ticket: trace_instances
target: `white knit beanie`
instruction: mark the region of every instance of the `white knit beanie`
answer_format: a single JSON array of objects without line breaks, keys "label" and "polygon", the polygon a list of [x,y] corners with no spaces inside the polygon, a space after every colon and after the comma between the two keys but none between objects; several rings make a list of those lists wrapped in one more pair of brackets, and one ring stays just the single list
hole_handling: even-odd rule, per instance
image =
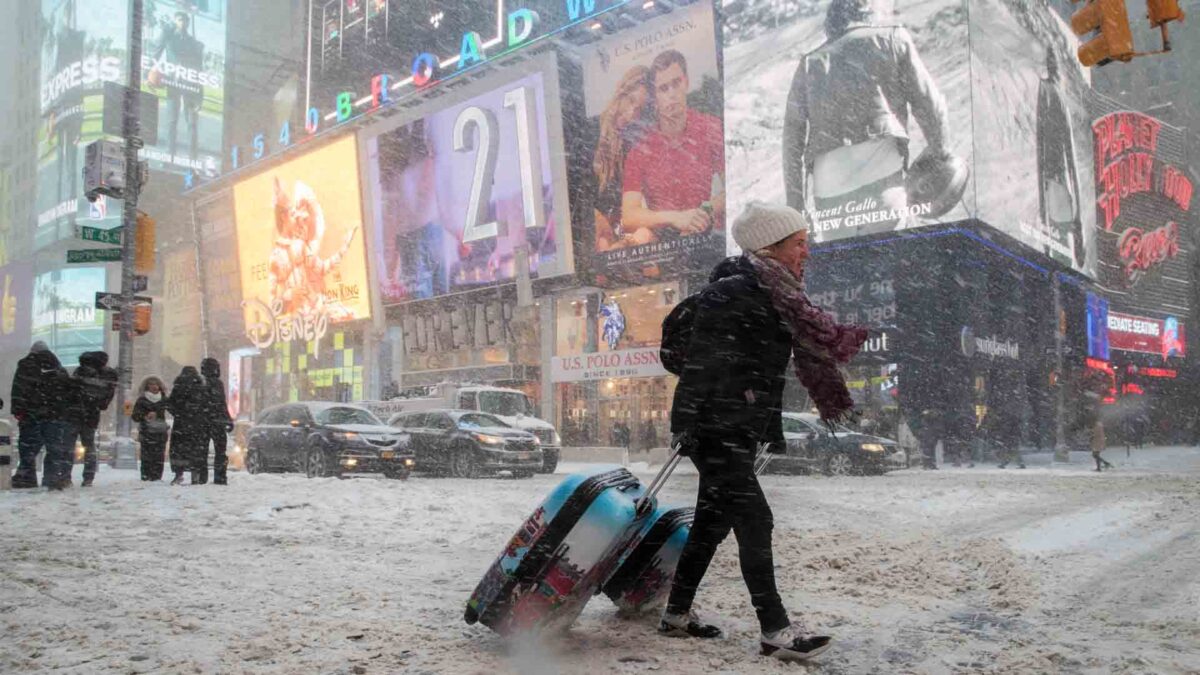
[{"label": "white knit beanie", "polygon": [[745,251],[752,252],[762,249],[785,239],[799,231],[809,229],[808,219],[800,211],[784,205],[754,201],[749,203],[733,223],[731,229],[733,241]]}]

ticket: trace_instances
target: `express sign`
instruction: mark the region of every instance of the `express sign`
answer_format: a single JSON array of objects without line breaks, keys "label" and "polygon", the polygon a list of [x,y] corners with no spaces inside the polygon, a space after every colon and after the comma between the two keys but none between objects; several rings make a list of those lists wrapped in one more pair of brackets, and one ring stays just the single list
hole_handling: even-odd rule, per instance
[{"label": "express sign", "polygon": [[1185,343],[1183,327],[1177,318],[1171,317],[1160,319],[1110,312],[1108,316],[1108,336],[1110,348],[1159,355],[1165,360],[1169,357],[1185,357]]}]

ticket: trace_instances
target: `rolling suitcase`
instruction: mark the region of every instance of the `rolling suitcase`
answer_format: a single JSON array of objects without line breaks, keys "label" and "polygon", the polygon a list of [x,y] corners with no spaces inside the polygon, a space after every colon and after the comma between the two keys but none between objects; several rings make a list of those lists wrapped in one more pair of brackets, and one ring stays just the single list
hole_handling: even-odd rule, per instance
[{"label": "rolling suitcase", "polygon": [[607,580],[653,510],[653,500],[635,476],[622,467],[567,476],[522,525],[486,573],[468,601],[464,619],[469,625],[478,622],[503,635],[564,629],[576,619],[587,602]]},{"label": "rolling suitcase", "polygon": [[[659,608],[665,602],[670,591],[676,567],[690,533],[690,526],[694,517],[694,507],[676,508],[657,504],[654,510],[614,572],[602,589],[623,614],[635,614]],[[646,492],[655,495],[682,459],[677,448],[668,462]],[[759,448],[755,465],[755,475],[762,474],[771,458],[764,445]]]}]

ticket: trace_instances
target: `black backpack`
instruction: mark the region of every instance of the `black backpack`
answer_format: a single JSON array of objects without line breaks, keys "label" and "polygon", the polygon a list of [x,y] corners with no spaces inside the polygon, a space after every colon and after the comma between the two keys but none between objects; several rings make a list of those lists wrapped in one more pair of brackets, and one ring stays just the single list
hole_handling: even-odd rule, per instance
[{"label": "black backpack", "polygon": [[681,301],[667,316],[662,323],[662,339],[660,347],[660,359],[667,371],[677,376],[682,376],[686,361],[688,348],[691,341],[698,302],[698,294],[694,294]]}]

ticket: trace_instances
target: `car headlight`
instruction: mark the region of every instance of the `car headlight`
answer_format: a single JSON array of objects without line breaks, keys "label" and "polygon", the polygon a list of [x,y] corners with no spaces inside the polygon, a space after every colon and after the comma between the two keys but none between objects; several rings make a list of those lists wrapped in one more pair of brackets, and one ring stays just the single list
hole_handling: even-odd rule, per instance
[{"label": "car headlight", "polygon": [[865,443],[861,445],[862,450],[868,452],[874,452],[879,453],[884,452],[885,448],[882,444],[876,443]]},{"label": "car headlight", "polygon": [[540,447],[541,443],[539,439],[536,436],[532,436],[531,439],[532,443],[535,448]]},{"label": "car headlight", "polygon": [[505,443],[505,439],[501,437],[483,433],[477,433],[473,433],[473,437],[480,442],[489,445],[502,445]]},{"label": "car headlight", "polygon": [[359,434],[356,432],[335,432],[332,434],[334,439],[342,441],[355,441],[359,439]]},{"label": "car headlight", "polygon": [[408,467],[412,467],[415,463],[414,459],[410,458],[406,458],[404,461],[404,465]]}]

